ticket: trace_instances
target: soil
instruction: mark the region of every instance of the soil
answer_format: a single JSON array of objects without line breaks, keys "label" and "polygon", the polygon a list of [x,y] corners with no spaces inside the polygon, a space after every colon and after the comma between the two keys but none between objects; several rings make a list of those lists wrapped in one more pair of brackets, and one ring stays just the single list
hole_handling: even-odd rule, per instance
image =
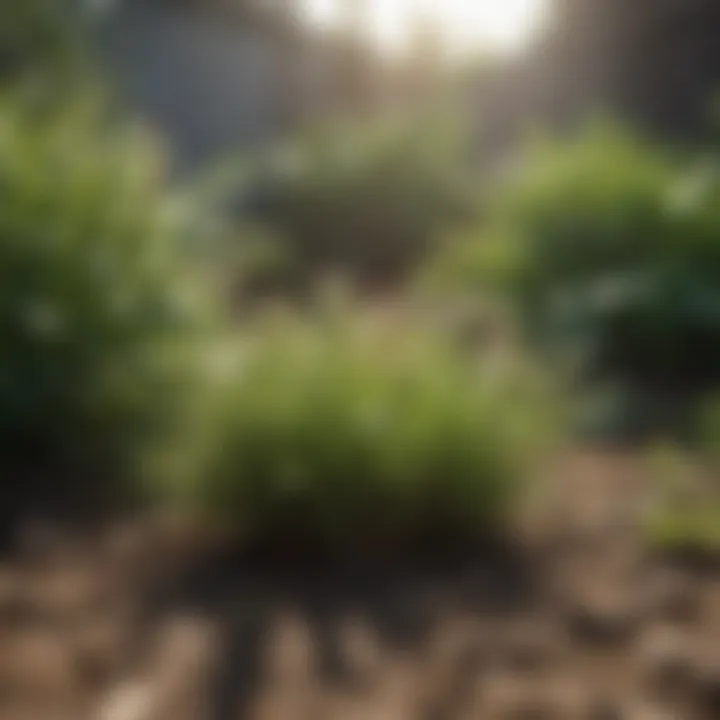
[{"label": "soil", "polygon": [[84,532],[61,532],[42,523],[26,527],[19,550],[0,564],[0,719],[5,720],[671,720],[717,720],[720,716],[720,557],[667,557],[649,548],[640,523],[654,493],[632,454],[585,452],[569,454],[552,471],[507,546],[466,557],[351,566],[287,566],[233,557],[183,527],[138,520]]}]

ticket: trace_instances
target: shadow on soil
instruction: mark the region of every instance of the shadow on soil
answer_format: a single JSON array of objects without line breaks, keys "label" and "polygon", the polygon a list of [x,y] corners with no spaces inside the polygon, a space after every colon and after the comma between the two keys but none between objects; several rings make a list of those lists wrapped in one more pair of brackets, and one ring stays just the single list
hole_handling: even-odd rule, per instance
[{"label": "shadow on soil", "polygon": [[[349,618],[358,618],[371,632],[383,654],[419,656],[438,622],[450,614],[459,617],[482,617],[489,621],[516,614],[535,604],[535,585],[528,561],[512,547],[495,547],[473,555],[472,560],[451,555],[422,560],[348,565],[301,562],[292,566],[247,558],[221,557],[185,572],[182,577],[154,594],[147,608],[147,621],[152,624],[153,620],[176,613],[205,616],[219,622],[223,629],[220,654],[211,673],[211,710],[208,720],[236,720],[249,716],[251,705],[268,676],[264,653],[278,616],[285,612],[300,619],[306,630],[315,660],[314,674],[324,691],[363,695],[376,674],[383,672],[383,663],[350,657],[343,643],[342,632]],[[468,644],[456,657],[441,700],[426,704],[417,716],[427,720],[456,717],[484,658],[482,646]]]}]

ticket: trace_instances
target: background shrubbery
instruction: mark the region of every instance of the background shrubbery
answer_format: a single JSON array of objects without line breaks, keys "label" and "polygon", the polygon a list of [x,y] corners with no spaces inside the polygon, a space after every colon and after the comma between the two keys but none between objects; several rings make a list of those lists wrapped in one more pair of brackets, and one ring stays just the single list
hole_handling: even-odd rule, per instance
[{"label": "background shrubbery", "polygon": [[531,336],[579,371],[582,380],[609,383],[624,396],[652,403],[655,417],[664,403],[668,412],[661,420],[676,419],[685,400],[693,400],[720,381],[720,238],[719,185],[713,164],[700,165],[666,157],[664,152],[616,129],[599,126],[572,142],[540,144],[527,155],[515,175],[487,200],[487,221],[443,253],[432,268],[434,276],[455,287],[474,287],[478,292],[499,291],[510,301]]},{"label": "background shrubbery", "polygon": [[81,29],[87,20],[91,4],[68,0],[24,0],[20,2],[4,3],[0,10],[0,84],[24,82],[31,78],[34,84],[42,84],[46,93],[60,91],[57,85],[79,74],[87,76],[89,64]]},{"label": "background shrubbery", "polygon": [[366,286],[392,288],[406,277],[436,243],[443,229],[463,218],[471,206],[466,136],[460,127],[444,118],[378,122],[365,127],[324,128],[307,135],[256,163],[248,182],[248,198],[253,218],[272,234],[293,260],[293,273],[285,281],[307,287],[318,275],[338,274]]}]

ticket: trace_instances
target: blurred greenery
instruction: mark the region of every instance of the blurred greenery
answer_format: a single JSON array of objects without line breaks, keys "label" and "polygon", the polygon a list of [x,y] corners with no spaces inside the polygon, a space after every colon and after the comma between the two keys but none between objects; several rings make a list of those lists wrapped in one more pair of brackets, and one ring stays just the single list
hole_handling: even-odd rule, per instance
[{"label": "blurred greenery", "polygon": [[369,286],[395,287],[436,243],[443,229],[465,217],[474,202],[467,151],[468,136],[457,120],[436,116],[419,118],[387,118],[361,127],[351,124],[309,130],[299,139],[280,147],[254,163],[245,186],[252,217],[284,247],[294,263],[298,283],[326,274],[337,274]]},{"label": "blurred greenery", "polygon": [[550,443],[553,413],[543,386],[535,378],[511,365],[472,364],[428,331],[354,310],[335,299],[314,321],[286,311],[258,317],[247,326],[212,394],[185,450],[192,459],[178,461],[187,473],[183,482],[176,476],[162,491],[244,531],[247,541],[281,548],[285,552],[309,548],[342,553],[406,548],[431,539],[437,544],[487,536],[500,527],[515,502],[529,465]]},{"label": "blurred greenery", "polygon": [[573,141],[537,143],[531,147],[514,173],[487,198],[485,220],[448,245],[425,272],[425,280],[451,290],[475,288],[477,292],[498,292],[508,300],[530,336],[584,380],[611,382],[627,397],[660,399],[672,409],[665,415],[677,416],[684,402],[717,385],[720,378],[720,201],[718,177],[713,161],[677,158],[613,125],[597,124]]},{"label": "blurred greenery", "polygon": [[0,83],[14,82],[32,76],[34,81],[40,79],[46,84],[57,82],[64,75],[80,72],[87,58],[84,54],[83,25],[87,18],[85,4],[79,0],[24,0],[17,2],[13,0],[0,6]]},{"label": "blurred greenery", "polygon": [[64,105],[41,111],[9,96],[0,99],[0,446],[5,492],[22,483],[22,473],[48,473],[44,493],[70,494],[70,487],[51,487],[66,481],[83,485],[83,495],[110,492],[112,480],[139,473],[140,452],[174,416],[192,372],[185,359],[198,334],[207,330],[214,312],[203,285],[183,208],[166,193],[160,161],[146,136],[109,120],[93,97],[73,97]]},{"label": "blurred greenery", "polygon": [[[227,523],[263,548],[380,554],[424,544],[469,543],[498,531],[518,502],[525,480],[563,429],[563,401],[516,338],[516,326],[569,385],[581,388],[583,421],[594,426],[682,425],[705,443],[689,462],[675,449],[655,459],[664,501],[651,521],[652,536],[665,545],[718,544],[717,445],[720,413],[711,407],[698,422],[696,408],[720,383],[720,175],[712,154],[683,158],[607,122],[564,142],[535,141],[514,165],[477,168],[472,135],[447,81],[448,105],[360,123],[323,125],[228,163],[184,190],[170,187],[155,138],[114,117],[116,110],[94,93],[94,65],[83,54],[81,3],[30,0],[0,8],[0,506],[5,519],[17,500],[81,505],[134,499],[200,510],[217,523]],[[327,275],[367,290],[363,307],[332,291],[314,303],[286,291],[300,289],[308,300]],[[292,297],[292,309],[263,311],[248,298]],[[410,292],[404,280],[417,274],[420,293]],[[387,290],[403,311],[376,299]]]},{"label": "blurred greenery", "polygon": [[716,415],[714,411],[701,421],[707,439],[700,448],[682,449],[673,444],[658,446],[648,452],[647,459],[658,496],[658,500],[647,518],[646,531],[652,543],[660,549],[672,552],[690,552],[696,554],[717,553],[720,549],[720,486],[718,482],[717,430]]},{"label": "blurred greenery", "polygon": [[394,320],[392,312],[366,313],[332,293],[306,314],[252,315],[230,325],[223,311],[245,305],[245,296],[225,294],[233,277],[243,291],[279,282],[312,284],[329,271],[363,281],[395,283],[475,201],[468,187],[465,137],[448,119],[413,123],[385,120],[376,126],[321,129],[248,165],[240,217],[231,233],[215,186],[198,184],[186,191],[170,190],[155,141],[112,115],[114,110],[93,92],[87,75],[67,93],[42,94],[43,103],[27,92],[29,78],[53,79],[75,48],[70,26],[56,6],[33,0],[1,28],[8,36],[0,69],[9,89],[0,100],[0,451],[4,521],[19,505],[120,506],[126,499],[195,506],[247,533],[252,540],[291,547],[308,543],[354,551],[486,535],[498,528],[512,507],[530,459],[546,445],[550,402],[524,368],[480,362],[454,346],[448,333]]}]

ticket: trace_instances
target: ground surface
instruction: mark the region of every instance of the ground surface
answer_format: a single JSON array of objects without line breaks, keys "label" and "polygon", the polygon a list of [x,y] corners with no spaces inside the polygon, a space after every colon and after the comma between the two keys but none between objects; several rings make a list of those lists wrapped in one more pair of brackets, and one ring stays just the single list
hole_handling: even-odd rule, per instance
[{"label": "ground surface", "polygon": [[5,720],[601,720],[717,720],[720,716],[720,564],[711,558],[671,561],[649,551],[637,526],[649,497],[647,480],[632,457],[583,452],[568,458],[550,474],[552,491],[524,522],[512,547],[465,559],[358,568],[278,567],[219,559],[194,561],[181,533],[130,527],[87,539],[53,535],[41,528],[28,531],[23,552],[0,565],[0,719]]}]

